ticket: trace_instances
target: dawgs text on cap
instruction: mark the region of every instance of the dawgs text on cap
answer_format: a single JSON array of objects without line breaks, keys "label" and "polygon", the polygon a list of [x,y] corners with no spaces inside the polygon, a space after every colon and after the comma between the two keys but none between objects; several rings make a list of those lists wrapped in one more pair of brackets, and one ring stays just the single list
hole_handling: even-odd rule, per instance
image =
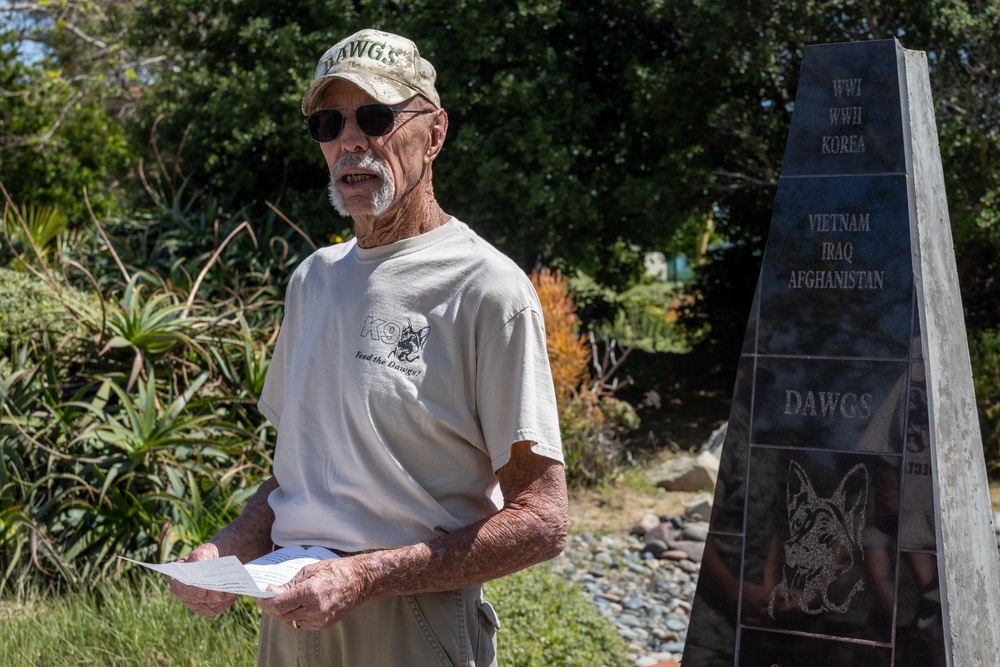
[{"label": "dawgs text on cap", "polygon": [[419,94],[429,100],[435,107],[440,108],[440,99],[435,88],[436,72],[430,62],[421,57],[414,42],[401,36],[366,28],[337,43],[322,56],[316,67],[314,80],[304,94],[301,107],[305,116],[316,110],[323,90],[332,79],[337,78],[353,83],[379,102],[390,105],[397,104]]}]

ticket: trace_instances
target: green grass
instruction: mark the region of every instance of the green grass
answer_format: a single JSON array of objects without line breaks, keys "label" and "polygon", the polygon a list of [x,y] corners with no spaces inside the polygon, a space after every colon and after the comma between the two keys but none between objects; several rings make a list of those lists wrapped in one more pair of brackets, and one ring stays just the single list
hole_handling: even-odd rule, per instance
[{"label": "green grass", "polygon": [[4,635],[0,645],[0,666],[65,667],[98,665],[120,667],[199,667],[206,664],[216,667],[253,665],[255,661],[258,611],[254,605],[247,604],[212,619],[202,618],[190,612],[170,596],[166,587],[147,582],[139,585],[110,584],[98,591],[61,596],[33,596],[18,602],[0,600],[0,624]]},{"label": "green grass", "polygon": [[487,584],[484,597],[497,607],[501,627],[498,633],[498,663],[504,667],[592,666],[623,667],[629,664],[625,658],[626,646],[610,622],[602,617],[588,602],[580,591],[556,574],[546,565],[539,565]]},{"label": "green grass", "polygon": [[[20,601],[0,599],[0,667],[80,667],[96,665],[119,667],[245,667],[255,663],[259,611],[250,599],[241,599],[238,607],[212,619],[194,615],[172,598],[160,579],[142,579],[140,584],[112,583],[99,590],[62,596],[30,596]],[[625,646],[609,622],[599,616],[579,592],[544,564],[487,584],[487,598],[497,607],[502,627],[498,634],[500,664],[506,667],[546,667],[553,665],[624,667]]]}]

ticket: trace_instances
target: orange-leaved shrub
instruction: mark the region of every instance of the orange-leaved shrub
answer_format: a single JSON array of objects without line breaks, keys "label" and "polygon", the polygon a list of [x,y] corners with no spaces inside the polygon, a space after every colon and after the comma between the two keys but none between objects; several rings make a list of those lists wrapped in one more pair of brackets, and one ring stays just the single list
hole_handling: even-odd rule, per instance
[{"label": "orange-leaved shrub", "polygon": [[620,436],[625,429],[638,427],[638,420],[633,409],[625,402],[610,396],[602,396],[597,393],[590,369],[592,351],[587,337],[580,332],[581,324],[574,301],[568,289],[569,280],[560,273],[543,269],[532,273],[530,277],[539,297],[545,323],[548,355],[554,383],[562,435],[567,479],[571,485],[593,485],[602,482],[614,472],[621,458],[623,446]]},{"label": "orange-leaved shrub", "polygon": [[568,291],[569,280],[560,273],[542,269],[531,274],[530,278],[538,294],[544,316],[548,354],[559,410],[563,411],[589,378],[588,364],[591,358],[591,351],[586,337],[580,333],[581,322],[577,314],[575,304]]}]

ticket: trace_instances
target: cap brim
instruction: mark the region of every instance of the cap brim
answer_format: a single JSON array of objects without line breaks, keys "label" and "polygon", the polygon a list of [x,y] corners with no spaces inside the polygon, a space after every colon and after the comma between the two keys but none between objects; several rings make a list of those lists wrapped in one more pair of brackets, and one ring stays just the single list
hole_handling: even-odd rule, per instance
[{"label": "cap brim", "polygon": [[375,77],[353,72],[342,72],[316,79],[307,89],[302,99],[301,108],[303,115],[307,115],[319,108],[319,102],[326,87],[335,79],[344,80],[356,86],[378,102],[389,105],[395,105],[422,93],[401,83],[380,77]]}]

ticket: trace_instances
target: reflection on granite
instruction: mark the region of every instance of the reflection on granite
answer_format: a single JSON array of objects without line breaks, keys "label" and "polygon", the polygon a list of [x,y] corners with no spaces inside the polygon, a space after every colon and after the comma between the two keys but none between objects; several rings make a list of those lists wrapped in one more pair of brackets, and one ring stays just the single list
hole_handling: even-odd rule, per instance
[{"label": "reflection on granite", "polygon": [[905,457],[903,466],[902,503],[900,545],[902,549],[936,551],[935,505],[932,477],[933,456],[930,444],[929,415],[923,363],[912,363],[908,408]]},{"label": "reflection on granite", "polygon": [[[738,666],[745,667],[892,667],[892,647],[850,643],[822,638],[745,630],[742,634]],[[912,663],[919,666],[923,663]]]},{"label": "reflection on granite", "polygon": [[742,534],[743,530],[746,490],[747,456],[749,448],[750,407],[754,361],[753,357],[745,356],[740,359],[730,415],[725,439],[721,453],[719,471],[712,510],[711,523],[713,530],[720,533]]},{"label": "reflection on granite", "polygon": [[699,603],[693,610],[685,643],[685,659],[688,663],[708,667],[725,666],[732,667],[735,658],[737,615],[740,591],[740,576],[742,561],[743,540],[738,537],[710,534],[706,544],[697,594]]}]

